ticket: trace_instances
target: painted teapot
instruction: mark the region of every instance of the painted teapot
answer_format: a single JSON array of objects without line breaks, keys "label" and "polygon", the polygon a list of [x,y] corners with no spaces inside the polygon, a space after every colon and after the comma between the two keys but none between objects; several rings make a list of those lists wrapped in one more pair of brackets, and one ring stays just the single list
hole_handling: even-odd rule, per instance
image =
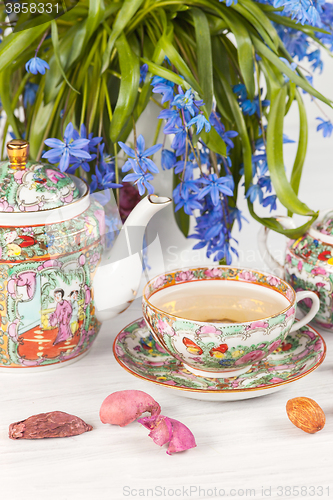
[{"label": "painted teapot", "polygon": [[[103,320],[111,318],[126,309],[135,298],[142,274],[142,244],[145,227],[152,216],[171,202],[170,198],[151,195],[141,200],[129,216],[122,229],[118,211],[108,214],[97,196],[89,195],[89,187],[83,180],[60,171],[51,165],[28,161],[29,144],[25,141],[14,140],[7,143],[8,161],[0,162],[0,315],[1,319],[0,342],[0,372],[10,368],[37,370],[71,361],[87,351],[95,339]],[[111,225],[115,231],[107,232]]]},{"label": "painted teapot", "polygon": [[[267,243],[268,229],[263,227],[259,233],[259,249],[264,260],[275,274],[284,279],[297,291],[304,290],[314,291],[320,299],[320,308],[315,318],[316,323],[325,328],[333,329],[333,210],[330,209],[320,213],[319,217],[307,232],[297,240],[289,240],[287,243],[284,266],[277,262],[268,250]],[[279,217],[278,220],[285,229],[292,229],[296,227],[292,219],[288,217]],[[308,311],[311,304],[308,298],[298,304],[302,310]]]}]

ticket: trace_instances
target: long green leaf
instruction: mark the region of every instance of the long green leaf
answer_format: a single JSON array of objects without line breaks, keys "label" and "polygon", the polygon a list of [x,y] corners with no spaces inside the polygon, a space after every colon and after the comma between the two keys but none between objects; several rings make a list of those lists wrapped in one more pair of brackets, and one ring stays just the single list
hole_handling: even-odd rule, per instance
[{"label": "long green leaf", "polygon": [[[279,41],[276,45],[273,41],[265,29],[254,14],[253,14],[251,10],[247,10],[244,6],[237,3],[234,8],[244,19],[243,24],[249,30],[254,29],[261,37],[264,41],[272,50],[276,52],[279,45]],[[261,12],[259,8],[259,12]]]},{"label": "long green leaf", "polygon": [[314,89],[305,78],[303,78],[297,74],[290,68],[275,54],[263,43],[256,37],[252,36],[253,43],[258,53],[262,56],[266,58],[275,65],[276,68],[282,73],[287,75],[294,83],[302,88],[307,92],[332,107],[332,101],[326,98],[319,92]]},{"label": "long green leaf", "polygon": [[67,77],[61,63],[59,49],[59,44],[58,31],[56,21],[53,20],[51,23],[51,35],[53,46],[55,59],[58,65],[60,71],[63,78],[67,84],[74,92],[79,93],[71,84],[67,78]]},{"label": "long green leaf", "polygon": [[14,134],[15,134],[16,138],[20,138],[20,133],[18,129],[18,121],[14,114],[12,107],[12,98],[10,85],[8,85],[8,81],[11,76],[9,72],[0,72],[0,92],[2,104],[4,111],[5,111],[8,123],[12,126]]},{"label": "long green leaf", "polygon": [[267,130],[267,160],[272,183],[278,198],[285,207],[293,213],[304,215],[313,215],[314,213],[308,206],[299,200],[295,192],[288,181],[285,171],[283,156],[283,126],[285,111],[287,87],[283,86],[280,90],[272,94]]},{"label": "long green leaf", "polygon": [[148,65],[149,72],[153,74],[161,77],[173,82],[174,83],[178,85],[182,85],[186,84],[184,85],[188,87],[190,86],[178,75],[174,72],[160,65],[156,64],[149,60],[145,58],[140,58],[140,60]]},{"label": "long green leaf", "polygon": [[[60,63],[64,71],[67,71],[70,67],[80,56],[82,54],[84,43],[86,36],[86,23],[87,19],[84,19],[73,26],[63,35],[59,44],[59,57]],[[45,104],[55,99],[59,90],[63,80],[63,76],[55,55],[53,54],[49,62],[50,69],[45,73]]]},{"label": "long green leaf", "polygon": [[113,26],[112,32],[109,38],[107,48],[103,55],[102,66],[102,74],[108,68],[110,61],[112,50],[117,39],[121,34],[125,28],[127,24],[132,18],[135,13],[139,8],[143,2],[143,0],[125,0],[118,14]]},{"label": "long green leaf", "polygon": [[138,58],[131,49],[124,34],[123,34],[117,39],[116,46],[118,52],[121,75],[121,79],[119,93],[117,103],[114,112],[110,130],[110,137],[113,142],[117,141],[128,119],[132,113],[137,99],[140,76],[140,67]]},{"label": "long green leaf", "polygon": [[18,56],[22,54],[35,40],[40,38],[49,26],[50,22],[37,27],[17,33],[12,33],[5,37],[4,41],[0,45],[0,71],[4,71],[6,69],[16,60]]},{"label": "long green leaf", "polygon": [[104,18],[105,10],[104,0],[94,0],[89,2],[89,11],[86,24],[86,35],[85,39],[84,44],[86,44],[94,33]]},{"label": "long green leaf", "polygon": [[228,98],[231,110],[232,111],[236,126],[236,128],[239,134],[242,146],[243,159],[245,180],[245,190],[247,191],[251,183],[252,179],[252,153],[251,146],[243,114],[240,108],[235,95],[232,90],[228,82],[222,73],[218,71],[219,76],[225,92]]},{"label": "long green leaf", "polygon": [[227,8],[225,8],[223,12],[223,16],[229,24],[230,28],[236,39],[239,65],[240,69],[250,99],[254,99],[255,91],[254,70],[253,55],[254,55],[252,42],[248,31],[237,15]]},{"label": "long green leaf", "polygon": [[280,39],[277,32],[275,28],[272,24],[267,17],[267,15],[263,13],[258,4],[258,3],[251,0],[239,0],[238,5],[237,3],[233,5],[234,10],[238,10],[237,5],[243,6],[244,8],[256,18],[271,39],[276,48],[278,48],[280,44]]},{"label": "long green leaf", "polygon": [[191,87],[201,96],[203,92],[200,86],[193,76],[191,71],[186,63],[174,46],[171,44],[170,37],[166,36],[161,36],[161,46],[165,52],[167,56],[178,71],[180,75],[184,77]]},{"label": "long green leaf", "polygon": [[258,216],[253,209],[253,205],[248,198],[248,205],[249,211],[252,217],[266,227],[286,236],[287,237],[293,239],[297,239],[307,232],[312,225],[314,221],[318,218],[319,212],[314,213],[310,219],[304,224],[294,229],[285,229],[278,220],[272,217],[263,218]]},{"label": "long green leaf", "polygon": [[205,102],[208,115],[210,115],[212,107],[214,89],[213,88],[213,73],[212,52],[210,31],[208,21],[204,12],[198,9],[192,9],[191,13],[193,17],[197,44],[198,74],[202,89],[204,102]]},{"label": "long green leaf", "polygon": [[298,104],[299,114],[299,135],[298,146],[296,155],[291,176],[290,184],[296,194],[298,194],[299,188],[303,167],[305,160],[307,148],[308,134],[308,126],[305,106],[298,90],[296,90],[296,99]]}]

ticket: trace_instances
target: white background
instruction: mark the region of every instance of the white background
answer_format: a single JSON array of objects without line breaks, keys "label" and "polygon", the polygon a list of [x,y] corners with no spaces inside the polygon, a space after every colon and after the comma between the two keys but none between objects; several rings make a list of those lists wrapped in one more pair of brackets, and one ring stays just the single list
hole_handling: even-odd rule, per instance
[{"label": "white background", "polygon": [[[141,316],[139,299],[124,313],[105,324],[89,354],[76,363],[59,369],[38,374],[28,373],[0,373],[0,498],[12,500],[48,498],[54,500],[83,500],[88,499],[109,500],[126,498],[126,492],[131,492],[130,498],[139,497],[141,488],[148,495],[147,489],[157,487],[171,489],[196,487],[198,492],[187,497],[185,493],[178,498],[208,498],[215,487],[236,498],[254,498],[247,489],[255,489],[255,498],[287,498],[288,493],[278,497],[279,487],[307,486],[307,496],[311,495],[310,485],[316,488],[314,498],[333,497],[333,401],[332,397],[333,365],[333,333],[323,332],[328,348],[327,360],[315,372],[275,394],[244,401],[219,403],[190,400],[166,392],[161,388],[132,376],[118,365],[112,356],[112,343],[117,333],[131,321]],[[99,419],[99,408],[105,397],[112,392],[125,389],[139,389],[149,393],[161,404],[163,414],[179,420],[189,427],[195,436],[197,448],[170,457],[147,436],[148,431],[135,422],[124,429],[102,424]],[[315,117],[320,115],[310,102],[308,108],[310,120],[309,148],[299,197],[315,210],[332,207],[333,174],[332,169],[333,138],[324,140],[315,130]],[[93,431],[77,437],[34,441],[13,441],[8,438],[8,425],[31,415],[55,410],[60,410],[77,415],[93,426]],[[202,253],[188,251],[194,242],[185,240],[172,221],[172,209],[167,209],[154,217],[149,230],[153,232],[157,227],[164,252],[164,264],[160,255],[150,255],[151,273],[157,272],[161,266],[170,269],[180,265],[196,265],[206,260]],[[307,396],[317,401],[326,413],[326,426],[320,433],[309,435],[294,427],[287,418],[285,407],[287,400],[299,396]],[[250,221],[238,236],[241,254],[240,265],[265,269],[257,249],[257,235],[260,225],[248,217],[245,204],[241,199],[240,204]],[[332,85],[333,67],[331,61],[326,63],[325,76],[315,78],[316,87],[333,98]],[[271,248],[283,256],[285,241],[283,236],[271,235]],[[285,132],[294,139],[298,133],[297,115],[291,115]],[[168,195],[171,188],[167,172],[158,188],[159,194]],[[285,148],[287,166],[291,166],[295,148],[291,144]],[[170,492],[160,498],[177,498]]]}]

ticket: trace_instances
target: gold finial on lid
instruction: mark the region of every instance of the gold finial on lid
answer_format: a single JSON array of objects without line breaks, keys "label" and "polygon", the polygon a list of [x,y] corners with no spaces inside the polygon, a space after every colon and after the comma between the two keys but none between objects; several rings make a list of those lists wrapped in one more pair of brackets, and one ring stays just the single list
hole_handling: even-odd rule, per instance
[{"label": "gold finial on lid", "polygon": [[6,146],[9,159],[12,168],[17,169],[21,169],[25,168],[25,166],[28,160],[29,150],[29,144],[27,141],[19,139],[15,139],[8,142]]}]

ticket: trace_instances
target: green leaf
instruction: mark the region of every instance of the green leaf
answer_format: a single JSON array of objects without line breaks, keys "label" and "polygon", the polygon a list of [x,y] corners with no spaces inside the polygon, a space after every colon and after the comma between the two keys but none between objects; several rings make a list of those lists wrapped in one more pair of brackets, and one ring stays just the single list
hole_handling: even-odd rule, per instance
[{"label": "green leaf", "polygon": [[232,111],[236,126],[236,128],[239,134],[242,146],[243,159],[245,179],[245,191],[247,191],[249,187],[252,180],[252,154],[251,145],[244,118],[243,114],[240,108],[235,95],[232,90],[228,82],[222,73],[218,71],[218,73],[226,95],[228,98],[231,110]]},{"label": "green leaf", "polygon": [[28,47],[37,39],[41,38],[43,34],[48,27],[50,23],[47,23],[37,27],[17,33],[12,33],[5,37],[3,42],[0,45],[0,64],[1,72],[8,68],[26,49]]},{"label": "green leaf", "polygon": [[[271,38],[265,29],[254,14],[253,14],[251,10],[248,10],[243,6],[238,3],[233,7],[244,19],[243,23],[249,32],[252,30],[259,34],[266,44],[275,52],[277,52],[277,49],[280,43],[278,38],[277,44],[273,42]],[[276,32],[270,22],[268,21],[271,26],[271,29]],[[259,8],[259,12],[263,15],[261,10]]]},{"label": "green leaf", "polygon": [[201,84],[203,93],[203,97],[206,107],[208,115],[209,117],[212,107],[214,89],[213,88],[213,73],[212,52],[210,32],[207,18],[204,12],[198,9],[192,9],[191,13],[193,17],[196,37],[197,46],[198,72],[199,80]]},{"label": "green leaf", "polygon": [[318,32],[331,35],[331,32],[321,28],[314,26],[306,24],[303,25],[299,23],[296,23],[296,21],[284,16],[281,16],[270,12],[265,15],[274,22],[288,27],[293,29],[297,31],[301,31],[309,35],[311,33]]},{"label": "green leaf", "polygon": [[[149,72],[153,74],[161,77],[173,82],[174,83],[178,85],[185,85],[186,86],[186,82],[178,75],[172,71],[160,65],[156,64],[149,60],[145,58],[140,58],[140,60],[148,65]],[[188,85],[187,85],[188,88],[190,86]]]},{"label": "green leaf", "polygon": [[131,49],[124,34],[123,34],[117,39],[116,46],[118,52],[121,75],[121,80],[118,98],[110,128],[110,137],[113,142],[117,141],[126,123],[133,111],[137,99],[140,76],[140,67],[138,58]]},{"label": "green leaf", "polygon": [[10,91],[11,89],[10,85],[8,85],[8,81],[11,75],[8,71],[4,72],[0,72],[0,92],[2,104],[4,110],[6,114],[8,123],[12,126],[15,135],[17,139],[21,137],[20,133],[18,129],[18,120],[15,116],[12,107],[12,96]]},{"label": "green leaf", "polygon": [[[64,71],[67,71],[74,62],[81,56],[86,35],[86,18],[76,24],[67,31],[65,33],[59,43],[59,57],[60,63]],[[55,54],[50,57],[49,64],[50,68],[45,75],[45,102],[47,103],[55,99],[62,83],[63,76]]]},{"label": "green leaf", "polygon": [[[263,13],[259,6],[257,2],[253,2],[252,0],[239,0],[238,4],[232,6],[237,11],[237,5],[242,6],[246,9],[248,13],[252,14],[265,31],[272,41],[275,47],[278,48],[280,44],[280,38],[275,28],[267,17],[267,15]],[[247,16],[245,13],[244,17],[247,18]]]},{"label": "green leaf", "polygon": [[253,56],[253,47],[250,35],[247,29],[237,15],[227,8],[224,8],[223,16],[227,21],[231,30],[235,37],[237,43],[239,67],[250,99],[254,99],[255,91],[254,71]]},{"label": "green leaf", "polygon": [[59,50],[59,43],[57,26],[56,21],[53,20],[51,24],[51,35],[53,46],[55,59],[57,63],[64,80],[67,84],[74,92],[79,93],[71,84],[69,81],[61,64]]},{"label": "green leaf", "polygon": [[172,44],[170,40],[170,36],[163,35],[161,38],[161,46],[168,58],[178,71],[181,76],[183,76],[192,88],[194,90],[201,96],[203,92],[200,86],[193,76],[191,71],[186,63],[174,46]]},{"label": "green leaf", "polygon": [[226,154],[226,145],[225,143],[215,129],[213,126],[208,134],[205,130],[200,131],[200,136],[208,148],[212,151],[223,156],[227,155]]},{"label": "green leaf", "polygon": [[86,34],[85,38],[84,45],[88,42],[91,37],[95,32],[100,24],[104,20],[105,9],[104,0],[93,0],[89,2],[89,11],[86,23]]},{"label": "green leaf", "polygon": [[299,200],[295,192],[288,181],[285,171],[283,156],[283,125],[285,113],[287,87],[283,86],[282,88],[272,94],[267,130],[267,145],[266,149],[268,166],[273,186],[277,196],[280,201],[290,212],[302,215],[313,215],[314,213],[308,206]]},{"label": "green leaf", "polygon": [[319,212],[314,213],[312,217],[304,224],[294,229],[285,229],[278,220],[272,217],[262,218],[258,216],[255,212],[253,208],[253,204],[248,200],[248,205],[249,211],[252,217],[266,227],[279,233],[284,235],[289,238],[293,239],[297,239],[307,232],[317,218],[318,218]]},{"label": "green leaf", "polygon": [[298,90],[296,90],[296,99],[298,104],[299,114],[299,135],[298,146],[296,155],[291,176],[290,184],[296,194],[298,194],[301,177],[307,149],[308,133],[308,126],[305,106]]},{"label": "green leaf", "polygon": [[300,76],[287,66],[284,62],[280,60],[278,56],[273,52],[263,43],[256,37],[252,36],[253,43],[258,53],[262,56],[266,58],[282,73],[287,75],[294,83],[302,88],[307,92],[332,107],[332,101],[326,98],[320,93],[313,88],[306,79]]},{"label": "green leaf", "polygon": [[109,38],[107,48],[103,55],[102,66],[102,74],[108,68],[110,61],[112,50],[117,39],[121,34],[124,30],[127,24],[132,18],[143,2],[143,0],[125,0],[122,7],[119,12],[113,26],[112,32]]}]

